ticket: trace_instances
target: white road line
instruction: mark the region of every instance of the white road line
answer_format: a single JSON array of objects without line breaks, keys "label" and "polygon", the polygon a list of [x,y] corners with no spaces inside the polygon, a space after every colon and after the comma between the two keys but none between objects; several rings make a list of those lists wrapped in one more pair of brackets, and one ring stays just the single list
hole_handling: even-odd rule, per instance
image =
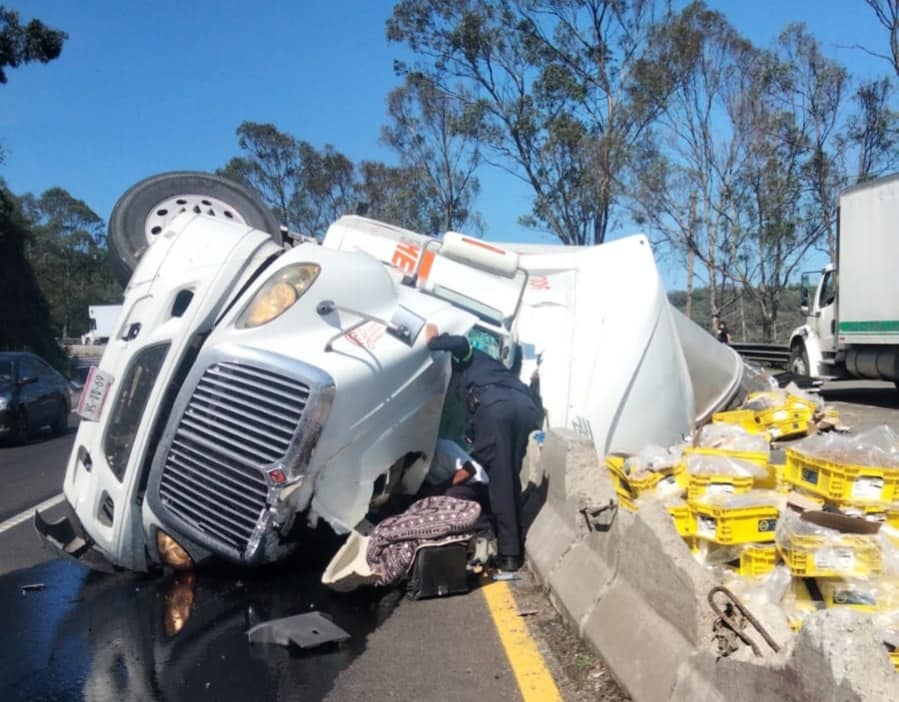
[{"label": "white road line", "polygon": [[43,511],[61,503],[64,499],[64,494],[59,494],[31,508],[1,523],[0,524],[0,533],[3,533],[13,528],[26,521],[32,519],[35,510]]}]

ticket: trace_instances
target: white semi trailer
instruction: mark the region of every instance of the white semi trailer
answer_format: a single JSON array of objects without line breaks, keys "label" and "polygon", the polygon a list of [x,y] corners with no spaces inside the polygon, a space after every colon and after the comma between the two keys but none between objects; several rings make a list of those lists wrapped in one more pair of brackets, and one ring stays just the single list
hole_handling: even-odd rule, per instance
[{"label": "white semi trailer", "polygon": [[799,374],[830,378],[861,378],[899,381],[899,279],[894,268],[899,257],[899,173],[848,188],[839,198],[837,260],[825,266],[816,284],[811,283],[811,274],[803,275],[801,309],[807,321],[792,332],[790,339],[791,370]]}]

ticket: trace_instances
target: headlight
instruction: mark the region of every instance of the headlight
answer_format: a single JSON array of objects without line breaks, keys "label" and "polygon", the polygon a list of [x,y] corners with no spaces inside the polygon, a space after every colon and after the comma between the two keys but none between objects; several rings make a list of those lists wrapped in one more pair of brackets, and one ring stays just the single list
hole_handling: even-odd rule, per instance
[{"label": "headlight", "polygon": [[320,265],[312,263],[296,263],[283,268],[270,277],[258,291],[235,323],[238,328],[253,328],[267,323],[281,315],[294,304],[311,286],[320,272]]},{"label": "headlight", "polygon": [[11,395],[0,395],[0,411],[4,410],[8,408],[11,402]]}]

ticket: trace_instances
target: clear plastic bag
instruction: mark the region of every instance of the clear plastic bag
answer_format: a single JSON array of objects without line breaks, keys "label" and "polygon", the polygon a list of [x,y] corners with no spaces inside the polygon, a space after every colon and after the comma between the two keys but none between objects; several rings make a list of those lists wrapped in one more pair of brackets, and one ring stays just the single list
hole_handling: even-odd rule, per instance
[{"label": "clear plastic bag", "polygon": [[793,448],[799,453],[811,457],[838,463],[899,469],[899,438],[887,425],[881,425],[865,432],[855,435],[849,435],[830,433],[813,435],[796,443]]},{"label": "clear plastic bag", "polygon": [[767,468],[754,463],[725,456],[697,454],[688,454],[685,460],[686,470],[693,475],[710,475],[748,477],[763,479],[768,476]]},{"label": "clear plastic bag", "polygon": [[767,438],[761,434],[751,434],[740,426],[728,424],[707,424],[700,431],[696,440],[696,446],[704,448],[711,448],[769,454],[769,444]]},{"label": "clear plastic bag", "polygon": [[631,476],[638,477],[650,472],[657,472],[672,469],[682,460],[682,445],[678,445],[668,448],[650,444],[628,458],[624,464],[625,473]]},{"label": "clear plastic bag", "polygon": [[702,499],[703,503],[711,506],[732,509],[755,507],[775,507],[782,510],[786,497],[773,491],[765,490],[752,490],[745,493],[720,493],[708,494]]},{"label": "clear plastic bag", "polygon": [[780,389],[750,394],[743,404],[743,408],[749,410],[758,411],[785,406],[787,401],[787,390],[782,388]]}]

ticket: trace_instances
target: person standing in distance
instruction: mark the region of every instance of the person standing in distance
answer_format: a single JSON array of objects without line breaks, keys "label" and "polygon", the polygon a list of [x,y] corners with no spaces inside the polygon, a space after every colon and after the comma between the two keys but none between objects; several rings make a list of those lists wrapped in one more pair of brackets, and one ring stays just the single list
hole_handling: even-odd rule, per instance
[{"label": "person standing in distance", "polygon": [[505,366],[482,351],[473,348],[464,336],[439,334],[434,326],[429,324],[425,332],[430,351],[448,351],[451,355],[453,370],[452,384],[462,400],[469,416],[471,440],[470,455],[484,467],[489,477],[488,489],[490,508],[495,520],[499,571],[516,572],[523,564],[523,534],[521,520],[521,487],[519,475],[530,432],[539,428],[539,413],[526,386]]},{"label": "person standing in distance", "polygon": [[723,320],[719,322],[717,335],[717,340],[722,343],[729,345],[731,344],[731,337],[726,324]]}]

